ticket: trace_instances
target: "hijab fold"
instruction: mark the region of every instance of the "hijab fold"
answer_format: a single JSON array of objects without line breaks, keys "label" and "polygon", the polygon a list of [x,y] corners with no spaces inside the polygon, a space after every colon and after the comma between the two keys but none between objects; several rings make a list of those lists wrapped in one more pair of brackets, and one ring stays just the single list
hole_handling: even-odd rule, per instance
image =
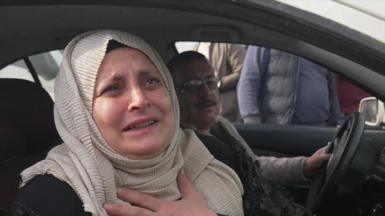
[{"label": "hijab fold", "polygon": [[[178,172],[183,169],[196,188],[201,192],[210,207],[217,213],[228,215],[243,215],[241,198],[243,190],[240,180],[230,168],[216,160],[212,156],[190,129],[183,130],[179,128],[179,109],[171,77],[160,56],[146,43],[136,36],[124,32],[111,30],[98,30],[82,34],[74,38],[67,46],[63,55],[63,61],[55,83],[55,97],[54,116],[56,127],[64,143],[56,147],[49,152],[46,159],[36,164],[22,172],[22,187],[36,175],[51,174],[70,185],[78,195],[83,204],[84,209],[94,215],[107,215],[102,207],[105,202],[124,202],[117,198],[116,187],[126,187],[146,193],[161,199],[170,200],[177,200],[181,197],[176,180]],[[140,50],[148,57],[159,71],[171,98],[176,124],[171,142],[163,153],[150,159],[136,160],[130,159],[119,154],[110,147],[98,129],[92,117],[93,94],[98,70],[106,53],[107,44],[112,40],[116,41],[128,47]]]}]

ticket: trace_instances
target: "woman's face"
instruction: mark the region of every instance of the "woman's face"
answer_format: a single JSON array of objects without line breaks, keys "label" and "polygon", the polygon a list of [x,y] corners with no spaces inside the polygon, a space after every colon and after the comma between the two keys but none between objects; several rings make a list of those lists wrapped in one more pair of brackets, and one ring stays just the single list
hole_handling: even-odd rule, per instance
[{"label": "woman's face", "polygon": [[145,54],[135,49],[129,48],[119,48],[107,53],[99,69],[95,85],[93,109],[93,117],[101,133],[112,149],[125,156],[132,159],[141,159],[150,158],[160,153],[170,144],[175,128],[175,119],[172,113],[172,105],[170,96],[161,78],[160,72],[158,70]]}]

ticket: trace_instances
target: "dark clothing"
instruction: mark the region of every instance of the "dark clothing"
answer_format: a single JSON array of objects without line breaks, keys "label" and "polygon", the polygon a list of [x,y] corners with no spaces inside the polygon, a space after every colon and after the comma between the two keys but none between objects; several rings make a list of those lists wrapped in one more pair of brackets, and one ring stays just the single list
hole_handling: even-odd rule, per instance
[{"label": "dark clothing", "polygon": [[214,157],[218,160],[224,163],[228,166],[232,168],[238,175],[239,177],[239,160],[236,155],[234,147],[231,145],[227,145],[227,144],[216,137],[208,135],[197,133],[197,135],[199,138]]},{"label": "dark clothing", "polygon": [[[331,94],[329,83],[334,84],[334,80],[332,81],[331,75],[326,69],[303,58],[298,58],[297,67],[299,68],[297,93],[294,111],[292,118],[292,124],[313,125],[327,125],[329,121],[332,121],[335,125],[337,121],[334,116],[331,117],[332,109],[339,109],[339,107],[334,108],[335,105],[333,100],[337,99],[335,90]],[[336,103],[338,106],[338,101]]]},{"label": "dark clothing", "polygon": [[[17,200],[4,216],[91,216],[92,214],[84,211],[81,201],[73,189],[66,183],[59,180],[51,175],[42,175],[34,178],[24,187],[20,191],[18,195]],[[218,214],[218,216],[226,216],[224,215]]]},{"label": "dark clothing", "polygon": [[[91,216],[91,213],[84,211],[81,201],[75,192],[67,183],[63,182],[51,175],[42,175],[34,178],[24,187],[20,191],[18,195],[17,200],[4,216]],[[218,214],[218,216],[226,216],[224,215]]]},{"label": "dark clothing", "polygon": [[[246,154],[245,149],[240,145],[230,145],[236,142],[233,137],[229,136],[221,140],[216,137],[202,134],[197,134],[202,141],[214,157],[229,166],[232,167],[239,177],[244,188],[243,202],[244,214],[246,216],[258,215],[269,216],[299,216],[312,215],[305,208],[291,201],[281,190],[278,186],[271,183],[262,176],[262,171],[260,168],[258,161],[253,162],[252,158]],[[226,130],[224,128],[218,130]],[[228,133],[221,133],[222,135]]]},{"label": "dark clothing", "polygon": [[81,201],[73,189],[66,183],[59,180],[51,175],[42,175],[34,178],[25,186],[22,188],[18,194],[17,201],[12,207],[9,212],[10,216],[85,216],[89,216],[92,214],[84,211]]}]

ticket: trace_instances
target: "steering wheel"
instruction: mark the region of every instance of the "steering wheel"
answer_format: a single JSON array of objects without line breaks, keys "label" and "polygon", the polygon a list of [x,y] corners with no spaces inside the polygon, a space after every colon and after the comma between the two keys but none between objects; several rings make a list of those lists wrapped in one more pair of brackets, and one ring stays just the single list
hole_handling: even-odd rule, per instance
[{"label": "steering wheel", "polygon": [[327,152],[331,154],[331,156],[326,166],[326,170],[319,171],[313,182],[308,194],[307,201],[307,207],[314,212],[316,212],[325,198],[331,195],[338,187],[342,181],[356,153],[363,134],[365,123],[362,114],[357,112],[348,117],[342,125],[338,128],[337,132],[332,140],[328,142],[328,148]]}]

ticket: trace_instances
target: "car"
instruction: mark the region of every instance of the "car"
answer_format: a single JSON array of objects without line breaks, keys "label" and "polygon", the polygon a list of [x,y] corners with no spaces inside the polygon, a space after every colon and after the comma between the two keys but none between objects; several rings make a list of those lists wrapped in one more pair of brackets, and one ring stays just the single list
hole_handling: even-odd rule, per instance
[{"label": "car", "polygon": [[[176,42],[186,41],[190,42],[204,41],[263,46],[283,50],[306,58],[345,78],[380,100],[385,100],[385,0],[364,1],[344,0],[320,0],[306,1],[284,0],[201,0],[189,1],[167,0],[113,0],[109,1],[97,0],[38,0],[32,1],[14,0],[0,2],[0,82],[2,106],[0,110],[0,139],[2,143],[0,155],[0,207],[6,209],[14,199],[18,181],[17,176],[21,170],[43,158],[49,149],[61,142],[55,129],[52,110],[54,95],[53,89],[54,79],[61,61],[61,51],[74,36],[86,31],[96,29],[118,29],[138,35],[155,47],[166,62],[177,53]],[[287,187],[287,191],[299,203],[307,206],[317,215],[323,216],[338,215],[385,215],[385,132],[382,128],[365,126],[363,115],[358,112],[346,118],[345,122],[337,127],[294,125],[248,124],[237,122],[233,124],[255,152],[260,155],[281,156],[309,155],[322,146],[329,145],[332,156],[324,171],[310,184]]]}]

